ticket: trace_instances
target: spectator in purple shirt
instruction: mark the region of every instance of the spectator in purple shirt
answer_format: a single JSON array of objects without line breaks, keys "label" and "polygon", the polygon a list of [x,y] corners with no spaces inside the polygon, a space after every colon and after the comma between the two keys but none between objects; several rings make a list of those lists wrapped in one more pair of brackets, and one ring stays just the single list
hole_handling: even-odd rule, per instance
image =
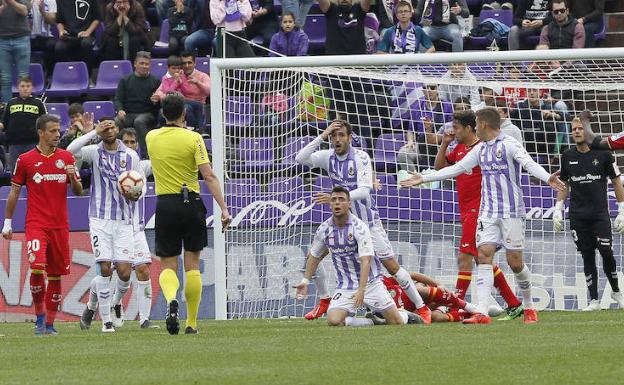
[{"label": "spectator in purple shirt", "polygon": [[[270,50],[286,56],[306,56],[308,51],[308,38],[307,34],[296,26],[296,16],[291,12],[287,11],[282,15],[281,24],[281,31],[280,31],[273,35],[270,45]],[[272,52],[271,51],[270,56],[279,56]]]}]

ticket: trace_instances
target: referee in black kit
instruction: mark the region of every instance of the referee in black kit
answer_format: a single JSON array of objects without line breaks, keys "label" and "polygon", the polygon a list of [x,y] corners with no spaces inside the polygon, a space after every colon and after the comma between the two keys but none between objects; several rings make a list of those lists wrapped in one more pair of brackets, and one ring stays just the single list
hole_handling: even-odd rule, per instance
[{"label": "referee in black kit", "polygon": [[[602,150],[592,150],[586,140],[582,122],[578,117],[572,121],[572,135],[575,146],[562,153],[561,160],[561,170],[560,179],[565,182],[571,190],[569,209],[570,225],[577,248],[583,257],[585,275],[590,297],[590,304],[582,311],[591,311],[600,310],[600,303],[598,299],[598,275],[595,258],[595,252],[597,248],[603,259],[603,268],[612,290],[611,296],[620,308],[624,308],[624,295],[619,290],[616,264],[612,247],[612,235],[607,193],[607,177],[611,179],[618,204],[618,214],[614,224],[618,233],[624,233],[624,190],[617,165],[611,152]],[[555,231],[563,231],[563,216],[564,202],[568,195],[568,188],[564,192],[557,192],[557,200],[553,214],[553,223]]]},{"label": "referee in black kit", "polygon": [[199,133],[185,129],[185,99],[176,93],[166,96],[161,103],[166,125],[162,128],[150,131],[146,138],[146,142],[155,180],[157,200],[155,224],[156,254],[160,259],[162,270],[159,277],[159,282],[167,303],[166,327],[170,334],[179,334],[179,305],[176,298],[179,287],[179,281],[176,273],[178,268],[178,258],[184,246],[184,268],[186,276],[185,295],[187,302],[187,317],[185,334],[197,334],[197,316],[201,299],[202,285],[199,267],[200,252],[207,244],[206,209],[199,195],[200,189],[197,177],[199,169],[209,190],[222,210],[221,222],[225,230],[229,224],[231,219],[217,177],[214,175],[203,139]]}]

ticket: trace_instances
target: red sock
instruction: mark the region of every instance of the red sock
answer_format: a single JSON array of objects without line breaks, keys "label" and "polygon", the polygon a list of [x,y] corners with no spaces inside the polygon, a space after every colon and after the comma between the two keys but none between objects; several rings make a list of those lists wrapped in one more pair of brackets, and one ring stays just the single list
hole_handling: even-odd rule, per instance
[{"label": "red sock", "polygon": [[515,307],[520,305],[521,303],[509,286],[504,274],[500,268],[495,264],[493,269],[494,279],[494,286],[499,292],[509,307]]},{"label": "red sock", "polygon": [[459,271],[456,284],[456,293],[459,298],[464,299],[467,291],[471,282],[472,272],[470,271]]},{"label": "red sock", "polygon": [[46,325],[53,325],[56,315],[56,313],[60,310],[60,306],[62,298],[61,289],[61,276],[48,276],[48,283],[45,300],[47,313],[46,314]]},{"label": "red sock", "polygon": [[32,270],[30,278],[30,288],[34,306],[35,306],[35,315],[40,315],[45,314],[44,299],[46,291],[45,284],[45,278],[43,272]]}]

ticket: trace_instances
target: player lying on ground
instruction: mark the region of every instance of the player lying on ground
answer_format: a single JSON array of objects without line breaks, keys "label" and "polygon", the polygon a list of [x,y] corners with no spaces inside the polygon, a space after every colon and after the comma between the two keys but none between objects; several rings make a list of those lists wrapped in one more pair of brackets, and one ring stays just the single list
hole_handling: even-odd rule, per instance
[{"label": "player lying on ground", "polygon": [[584,262],[584,272],[591,301],[584,311],[600,310],[600,303],[598,299],[598,275],[595,258],[597,248],[603,258],[603,270],[612,289],[611,297],[620,308],[624,308],[624,294],[619,290],[616,262],[613,253],[611,223],[608,206],[607,189],[607,178],[611,179],[618,204],[618,214],[615,220],[616,231],[624,234],[624,192],[619,170],[610,151],[591,149],[585,139],[583,124],[578,117],[572,121],[572,138],[576,146],[565,151],[561,156],[561,178],[566,184],[568,188],[557,193],[557,200],[553,214],[553,227],[557,232],[564,229],[563,214],[565,201],[568,196],[568,190],[571,190],[569,210],[570,227],[573,233],[573,238]]},{"label": "player lying on ground", "polygon": [[[333,186],[343,186],[349,191],[352,202],[352,213],[366,224],[372,237],[374,252],[389,273],[393,275],[405,290],[410,299],[417,305],[417,312],[427,324],[430,320],[430,310],[425,305],[407,271],[399,265],[381,220],[371,191],[373,187],[373,174],[372,163],[368,154],[351,146],[352,139],[352,128],[348,121],[336,120],[318,137],[303,148],[296,156],[297,163],[312,167],[318,167],[327,171],[332,182]],[[324,298],[314,311],[316,317],[320,317],[329,306],[329,298]],[[329,203],[330,195],[326,193],[319,193],[314,196],[314,203]],[[318,146],[329,138],[334,149],[317,151]]]},{"label": "player lying on ground", "polygon": [[401,324],[423,322],[421,318],[412,313],[400,312],[381,281],[381,262],[374,252],[370,232],[365,223],[349,212],[352,205],[348,190],[341,186],[335,186],[331,192],[330,203],[333,216],[321,224],[316,233],[308,255],[306,271],[301,282],[295,286],[297,299],[306,299],[309,283],[323,257],[330,253],[336,270],[336,290],[328,310],[327,323],[331,326],[366,326],[374,324],[370,319],[354,317],[356,311],[364,305],[383,315],[388,324]]},{"label": "player lying on ground", "polygon": [[525,210],[520,182],[520,168],[527,170],[530,174],[547,183],[557,190],[566,188],[556,174],[550,175],[538,164],[530,156],[518,141],[500,132],[501,118],[496,108],[487,107],[476,113],[477,136],[482,141],[466,156],[456,164],[426,175],[417,174],[408,180],[401,182],[402,186],[407,187],[433,181],[448,179],[472,170],[475,166],[480,166],[482,173],[482,196],[479,214],[476,240],[478,249],[477,297],[479,313],[462,322],[470,324],[490,324],[492,319],[487,314],[493,281],[493,257],[498,248],[505,246],[507,261],[514,273],[523,295],[525,323],[537,323],[537,313],[533,306],[530,271],[523,261],[523,253],[525,234]]}]

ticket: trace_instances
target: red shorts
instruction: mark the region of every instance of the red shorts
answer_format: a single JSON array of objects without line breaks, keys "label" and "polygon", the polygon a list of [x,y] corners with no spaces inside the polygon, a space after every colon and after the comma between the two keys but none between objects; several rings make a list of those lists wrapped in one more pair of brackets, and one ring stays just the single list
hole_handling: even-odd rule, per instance
[{"label": "red shorts", "polygon": [[478,256],[478,253],[476,245],[476,234],[478,218],[478,213],[471,213],[467,214],[461,214],[462,230],[462,235],[460,243],[459,252],[466,253],[474,256]]},{"label": "red shorts", "polygon": [[66,275],[70,273],[70,264],[69,233],[68,229],[55,229],[27,228],[25,233],[27,244],[27,253],[29,260],[31,269],[40,269],[44,268],[48,275]]}]

